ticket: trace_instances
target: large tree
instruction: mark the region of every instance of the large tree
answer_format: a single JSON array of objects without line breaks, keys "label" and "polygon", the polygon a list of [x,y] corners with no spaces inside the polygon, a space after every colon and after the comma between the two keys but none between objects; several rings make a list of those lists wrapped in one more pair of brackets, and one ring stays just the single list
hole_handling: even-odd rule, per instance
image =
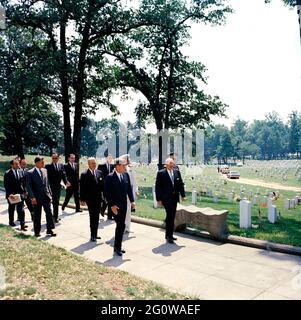
[{"label": "large tree", "polygon": [[[145,19],[151,22],[151,26],[131,31],[125,38],[121,35],[114,38],[114,41],[107,43],[105,53],[114,57],[120,68],[118,74],[120,87],[131,87],[144,95],[146,102],[140,102],[136,109],[136,113],[139,123],[155,122],[158,131],[182,128],[201,128],[210,121],[212,115],[223,116],[226,105],[216,96],[211,96],[205,93],[201,88],[206,81],[205,72],[206,68],[202,63],[192,60],[183,53],[185,45],[189,45],[189,32],[191,23],[201,23],[219,24],[224,21],[226,13],[232,10],[224,5],[224,1],[217,0],[207,1],[187,1],[175,0],[171,1],[151,0],[142,0],[141,11],[145,13]],[[159,141],[159,164],[162,164],[162,156],[167,152],[163,148],[163,144],[160,136]]]},{"label": "large tree", "polygon": [[[42,33],[47,43],[46,52],[48,57],[45,61],[43,71],[50,80],[44,90],[44,94],[51,98],[62,106],[64,126],[65,153],[74,152],[78,158],[80,154],[81,131],[83,123],[83,117],[88,113],[92,113],[101,106],[110,108],[115,114],[118,110],[110,101],[110,89],[114,87],[114,67],[108,66],[107,61],[102,55],[100,50],[109,37],[118,34],[123,34],[148,23],[140,17],[139,10],[128,6],[125,2],[113,0],[43,0],[39,1],[33,0],[1,0],[7,9],[7,16],[8,28],[15,25],[32,29],[34,34],[37,31]],[[73,129],[70,127],[73,122]]]},{"label": "large tree", "polygon": [[2,138],[1,143],[1,148],[3,152],[17,154],[21,157],[24,157],[24,147],[37,147],[43,144],[48,151],[50,151],[57,146],[60,135],[60,118],[55,112],[53,107],[49,101],[41,96],[41,90],[43,83],[40,66],[45,56],[30,43],[33,42],[42,42],[41,36],[37,33],[34,38],[31,31],[13,27],[9,29],[0,39],[0,110]]}]

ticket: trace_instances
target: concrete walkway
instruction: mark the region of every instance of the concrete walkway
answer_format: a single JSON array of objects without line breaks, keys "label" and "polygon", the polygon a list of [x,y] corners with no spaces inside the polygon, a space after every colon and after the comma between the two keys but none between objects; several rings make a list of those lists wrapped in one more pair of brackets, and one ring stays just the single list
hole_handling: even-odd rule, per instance
[{"label": "concrete walkway", "polygon": [[[126,271],[134,275],[157,282],[170,289],[196,298],[207,299],[250,299],[301,299],[301,257],[294,256],[230,244],[224,244],[177,233],[178,240],[176,245],[164,243],[164,230],[138,224],[132,224],[133,233],[124,238],[124,247],[126,254],[122,257],[113,256],[113,246],[115,223],[111,221],[100,220],[99,233],[102,239],[95,243],[89,242],[89,221],[87,212],[73,214],[74,210],[66,208],[66,213],[61,214],[61,223],[56,227],[57,237],[53,238],[45,237],[45,225],[42,234],[42,240],[88,258],[92,261]],[[8,224],[7,204],[3,192],[0,192],[0,223]],[[28,221],[29,228],[26,234],[32,234],[32,224]],[[26,218],[29,219],[29,213],[26,211]]]}]

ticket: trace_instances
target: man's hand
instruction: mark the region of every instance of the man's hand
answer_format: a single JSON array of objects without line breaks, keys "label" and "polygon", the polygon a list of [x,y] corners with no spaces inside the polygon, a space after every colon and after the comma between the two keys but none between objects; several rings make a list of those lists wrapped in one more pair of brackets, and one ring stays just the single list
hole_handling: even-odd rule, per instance
[{"label": "man's hand", "polygon": [[136,208],[136,204],[137,203],[133,202],[131,204],[131,209],[135,209]]},{"label": "man's hand", "polygon": [[118,211],[119,207],[115,205],[116,206],[112,206],[111,209],[114,215],[117,215],[118,213]]},{"label": "man's hand", "polygon": [[182,197],[182,201],[185,202],[187,201],[187,198],[186,197]]},{"label": "man's hand", "polygon": [[84,201],[80,201],[80,205],[83,206],[87,205],[86,204],[86,202]]},{"label": "man's hand", "polygon": [[162,201],[157,201],[157,204],[160,206],[162,206]]},{"label": "man's hand", "polygon": [[138,198],[140,195],[140,194],[137,190],[136,195]]},{"label": "man's hand", "polygon": [[37,205],[37,201],[36,198],[32,198],[31,201],[32,205]]},{"label": "man's hand", "polygon": [[69,182],[67,182],[65,186],[67,188],[71,187],[71,183]]}]

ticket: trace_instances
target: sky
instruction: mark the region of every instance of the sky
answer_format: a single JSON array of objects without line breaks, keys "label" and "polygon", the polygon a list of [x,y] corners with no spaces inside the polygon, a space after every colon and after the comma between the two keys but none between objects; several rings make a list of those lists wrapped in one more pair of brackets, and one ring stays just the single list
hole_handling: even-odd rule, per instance
[{"label": "sky", "polygon": [[[203,88],[207,94],[218,95],[228,106],[227,111],[228,119],[213,118],[215,123],[222,123],[230,126],[237,117],[249,121],[256,119],[264,119],[265,114],[275,109],[286,121],[288,113],[295,109],[301,111],[301,50],[298,21],[296,10],[287,8],[281,0],[274,0],[269,4],[265,4],[263,0],[228,0],[235,12],[228,15],[226,24],[221,26],[212,26],[200,24],[193,25],[191,29],[191,38],[189,46],[185,47],[184,53],[194,60],[202,62],[207,67],[208,85]],[[112,100],[119,105],[122,114],[119,118],[122,122],[135,120],[134,109],[137,103],[144,96],[132,94],[132,100],[122,102],[117,96]],[[100,119],[110,114],[100,110],[95,118]]]}]

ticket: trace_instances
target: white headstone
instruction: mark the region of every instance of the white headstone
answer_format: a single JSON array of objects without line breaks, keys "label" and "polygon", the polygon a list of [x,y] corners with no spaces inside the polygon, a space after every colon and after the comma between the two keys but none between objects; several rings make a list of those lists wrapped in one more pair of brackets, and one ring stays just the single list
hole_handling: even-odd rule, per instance
[{"label": "white headstone", "polygon": [[240,203],[240,228],[251,228],[251,202],[247,200],[242,200]]},{"label": "white headstone", "polygon": [[263,196],[262,199],[262,204],[263,206],[267,206],[267,196]]},{"label": "white headstone", "polygon": [[195,188],[193,188],[192,193],[192,204],[195,205],[196,205],[197,201],[197,192]]},{"label": "white headstone", "polygon": [[290,199],[285,199],[284,201],[284,205],[285,209],[289,210],[290,208]]},{"label": "white headstone", "polygon": [[269,206],[268,211],[268,220],[270,223],[274,223],[277,222],[277,209],[275,205],[271,205],[273,206]]},{"label": "white headstone", "polygon": [[155,186],[154,184],[152,188],[153,200],[153,206],[155,209],[158,208],[158,204],[156,198]]},{"label": "white headstone", "polygon": [[256,194],[253,198],[253,203],[254,205],[258,205],[258,197]]},{"label": "white headstone", "polygon": [[235,200],[234,199],[234,193],[233,192],[229,192],[228,196],[228,200],[231,201]]}]

